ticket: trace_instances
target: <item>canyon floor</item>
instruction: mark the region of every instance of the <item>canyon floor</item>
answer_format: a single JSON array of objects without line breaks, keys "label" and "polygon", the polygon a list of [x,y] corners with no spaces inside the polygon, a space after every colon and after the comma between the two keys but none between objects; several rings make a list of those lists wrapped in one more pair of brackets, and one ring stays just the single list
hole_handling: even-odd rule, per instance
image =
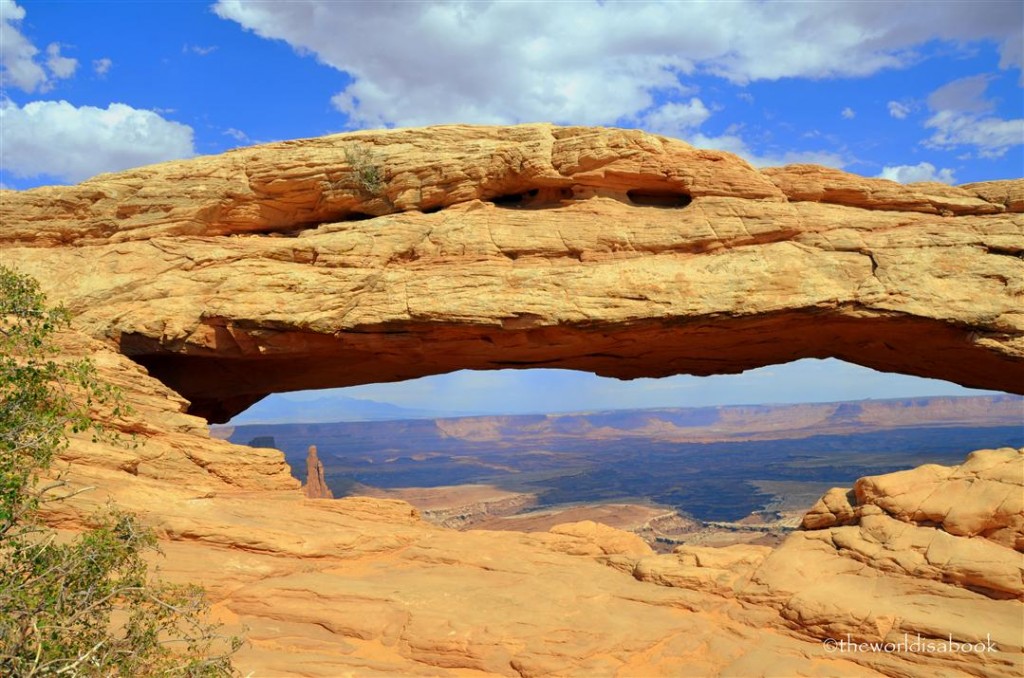
[{"label": "canyon floor", "polygon": [[1004,394],[952,397],[928,397],[807,404],[643,409],[567,414],[484,416],[409,420],[258,424],[213,427],[212,434],[236,443],[281,448],[297,479],[305,481],[308,446],[315,444],[327,486],[335,497],[362,496],[402,500],[411,504],[430,523],[457,529],[545,531],[561,523],[591,520],[639,535],[659,553],[683,544],[724,546],[734,544],[778,545],[822,495],[832,487],[852,485],[859,477],[908,469],[927,463],[956,463],[977,446],[1024,446],[1024,398]]}]

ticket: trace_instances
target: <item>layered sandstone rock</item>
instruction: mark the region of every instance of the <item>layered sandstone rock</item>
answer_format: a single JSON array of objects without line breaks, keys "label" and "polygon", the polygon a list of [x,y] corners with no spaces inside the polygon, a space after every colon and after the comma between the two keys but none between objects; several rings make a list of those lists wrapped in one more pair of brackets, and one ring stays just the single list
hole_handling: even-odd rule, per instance
[{"label": "layered sandstone rock", "polygon": [[853,491],[834,490],[825,495],[804,520],[806,531],[795,533],[766,559],[739,596],[752,601],[774,605],[794,627],[818,636],[850,637],[857,642],[901,642],[904,638],[947,639],[974,645],[991,642],[999,650],[976,653],[920,652],[947,670],[993,674],[1021,669],[1024,636],[1024,541],[1021,537],[1024,513],[1024,450],[1006,448],[973,452],[962,466],[950,467],[930,465],[907,471],[859,479]]},{"label": "layered sandstone rock", "polygon": [[[164,539],[164,575],[205,585],[228,629],[249,628],[238,668],[253,675],[593,676],[598,675],[1021,675],[1022,669],[1020,450],[982,451],[957,468],[933,467],[873,478],[828,494],[780,548],[683,549],[658,557],[635,537],[595,523],[574,523],[540,534],[444,530],[424,523],[407,503],[382,499],[307,500],[278,452],[238,447],[210,437],[201,415],[223,419],[270,391],[402,378],[459,368],[563,366],[622,376],[726,372],[806,356],[836,356],[868,365],[1021,392],[1024,355],[1022,180],[953,187],[925,184],[908,187],[800,165],[761,173],[734,157],[637,132],[528,125],[514,128],[456,127],[364,133],[276,144],[96,178],[74,187],[0,193],[2,263],[36,275],[50,295],[75,313],[75,329],[61,338],[65,356],[93,356],[103,377],[122,387],[135,412],[122,420],[95,413],[142,444],[119,446],[77,438],[61,460],[72,487],[93,489],[48,507],[51,522],[73,529],[109,498],[142,515]],[[825,639],[897,641],[904,636],[996,643],[993,652],[838,652]]]},{"label": "layered sandstone rock", "polygon": [[1024,220],[1019,197],[1023,181],[952,187],[935,184],[902,185],[804,165],[759,172],[734,156],[635,131],[527,125],[509,128],[449,127],[359,133],[273,144],[95,178],[76,186],[3,193],[0,208],[5,261],[35,275],[77,314],[77,326],[92,336],[113,343],[190,401],[190,412],[221,422],[271,392],[394,380],[466,368],[565,367],[622,377],[725,373],[806,357],[833,356],[868,366],[1018,392],[1024,391]]}]

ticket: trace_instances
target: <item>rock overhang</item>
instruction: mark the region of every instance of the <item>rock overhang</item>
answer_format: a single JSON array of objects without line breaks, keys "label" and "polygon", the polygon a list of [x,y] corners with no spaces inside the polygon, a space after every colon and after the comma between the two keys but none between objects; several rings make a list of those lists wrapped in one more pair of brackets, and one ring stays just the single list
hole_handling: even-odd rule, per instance
[{"label": "rock overhang", "polygon": [[72,308],[79,328],[111,341],[192,402],[190,411],[221,422],[270,392],[395,380],[465,368],[564,367],[619,377],[728,373],[805,357],[836,357],[868,366],[1020,393],[1024,383],[1024,179],[949,188],[935,183],[906,186],[806,165],[759,171],[734,156],[635,131],[527,125],[507,128],[453,126],[350,134],[262,146],[99,177],[76,186],[4,194],[1,206],[5,259],[39,277],[46,291]]}]

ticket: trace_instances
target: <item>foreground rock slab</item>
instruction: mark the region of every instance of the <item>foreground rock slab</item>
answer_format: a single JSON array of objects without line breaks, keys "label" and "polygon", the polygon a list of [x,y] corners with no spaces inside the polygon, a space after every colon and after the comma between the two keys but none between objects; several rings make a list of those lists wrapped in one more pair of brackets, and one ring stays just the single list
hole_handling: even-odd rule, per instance
[{"label": "foreground rock slab", "polygon": [[[93,339],[73,333],[64,338],[65,356],[92,354],[103,375],[124,387],[136,413],[113,424],[144,443],[127,449],[76,439],[62,460],[72,485],[93,489],[51,509],[50,522],[74,530],[109,498],[138,513],[161,534],[165,556],[157,561],[165,577],[205,585],[214,603],[214,612],[230,632],[244,632],[249,642],[236,658],[239,669],[254,676],[422,675],[429,676],[865,676],[1018,676],[1024,664],[1020,509],[1013,503],[1024,488],[1024,449],[978,450],[959,467],[928,467],[860,480],[854,489],[830,491],[805,519],[807,529],[792,534],[781,546],[679,547],[674,554],[656,555],[635,535],[589,521],[561,525],[540,533],[447,530],[428,524],[406,502],[376,498],[307,499],[276,451],[247,448],[208,438],[202,421],[181,411],[186,405],[137,365]],[[848,651],[835,643],[899,643],[907,640],[932,643],[932,650]],[[938,646],[947,639],[987,650],[953,653]]]}]

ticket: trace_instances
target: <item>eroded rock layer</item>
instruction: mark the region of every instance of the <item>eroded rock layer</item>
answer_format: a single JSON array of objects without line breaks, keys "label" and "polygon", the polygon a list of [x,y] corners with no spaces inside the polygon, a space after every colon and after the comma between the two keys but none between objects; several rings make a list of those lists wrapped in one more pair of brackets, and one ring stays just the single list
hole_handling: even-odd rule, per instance
[{"label": "eroded rock layer", "polygon": [[760,172],[734,156],[635,131],[527,125],[509,128],[449,127],[360,133],[273,144],[95,178],[76,186],[3,193],[0,209],[5,260],[37,276],[76,312],[78,328],[109,341],[190,401],[190,412],[221,422],[271,392],[396,380],[466,368],[563,367],[618,377],[727,373],[805,357],[835,357],[884,370],[941,378],[972,386],[1024,392],[1024,179],[953,187],[937,184],[902,185],[811,166],[793,166]]}]

